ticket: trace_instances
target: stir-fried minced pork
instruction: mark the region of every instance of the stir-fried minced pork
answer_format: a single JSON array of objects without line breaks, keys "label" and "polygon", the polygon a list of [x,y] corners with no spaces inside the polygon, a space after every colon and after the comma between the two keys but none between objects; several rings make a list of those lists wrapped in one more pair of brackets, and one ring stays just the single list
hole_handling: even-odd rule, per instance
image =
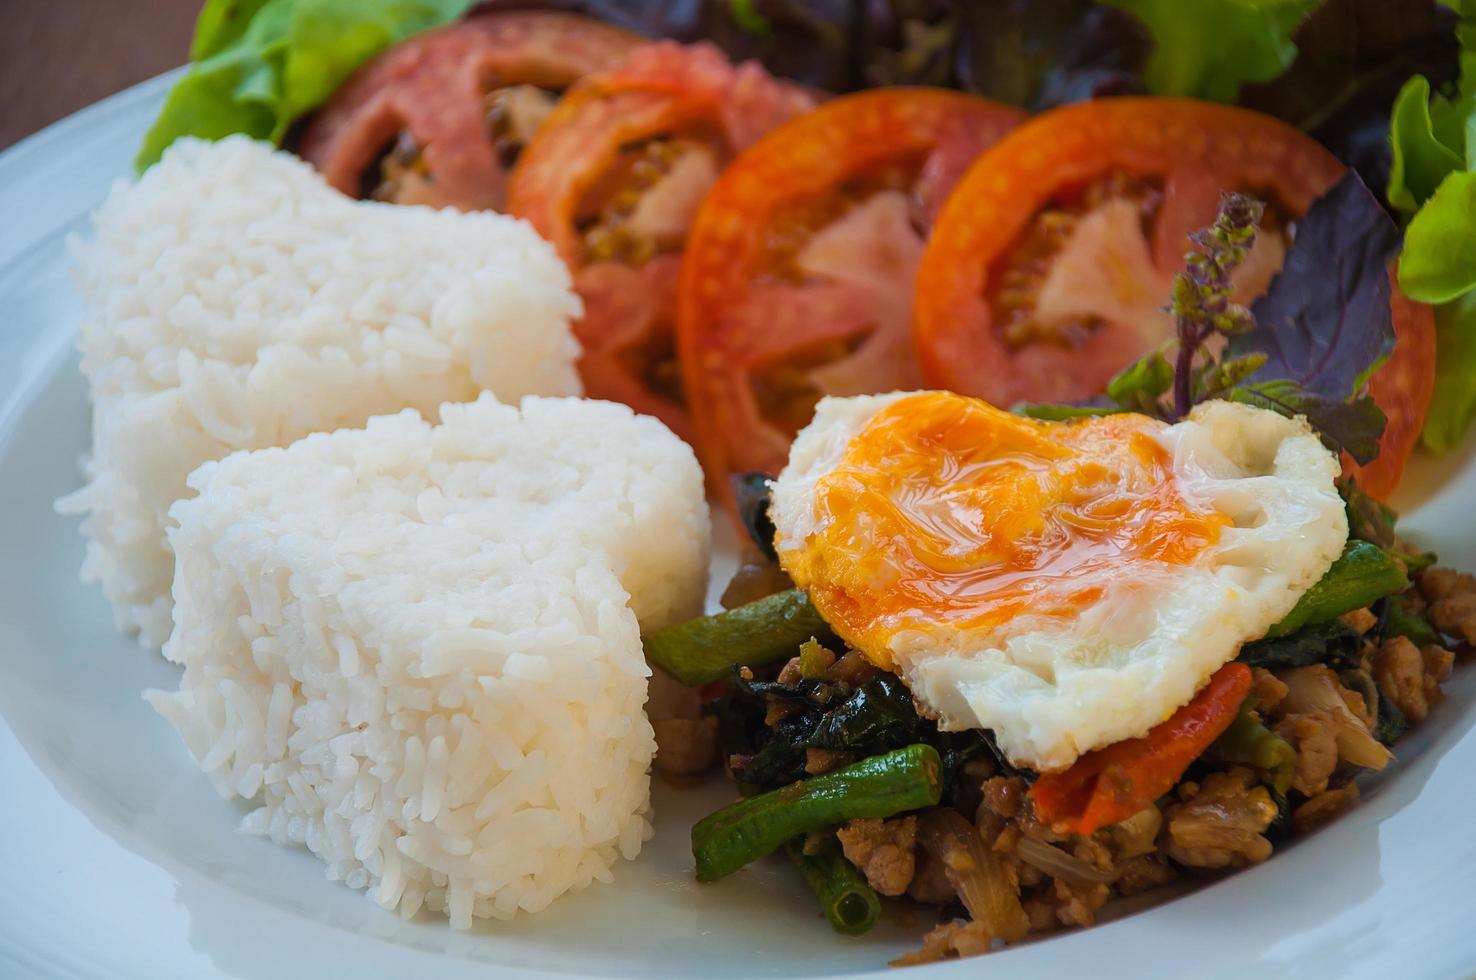
[{"label": "stir-fried minced pork", "polygon": [[1350,781],[1340,788],[1327,790],[1309,799],[1297,807],[1292,814],[1292,823],[1293,831],[1298,834],[1310,833],[1336,818],[1357,802],[1359,795],[1357,784]]},{"label": "stir-fried minced pork", "polygon": [[915,869],[913,878],[907,889],[907,895],[915,901],[926,904],[945,905],[956,900],[956,893],[947,875],[945,866],[925,850],[919,849],[915,857]]},{"label": "stir-fried minced pork", "polygon": [[1277,816],[1277,808],[1265,787],[1256,784],[1254,775],[1248,768],[1236,767],[1226,772],[1211,773],[1200,783],[1186,782],[1179,785],[1177,792],[1182,802],[1169,807],[1166,816],[1164,851],[1176,862],[1192,868],[1215,868],[1238,867],[1263,861],[1271,855],[1272,845],[1264,834]]},{"label": "stir-fried minced pork", "polygon": [[[926,935],[920,949],[893,962],[908,965],[983,953],[1027,934],[1093,924],[1109,901],[1159,888],[1186,873],[1228,872],[1268,859],[1276,833],[1312,833],[1356,805],[1359,793],[1355,778],[1362,768],[1378,767],[1400,727],[1396,711],[1410,725],[1424,720],[1439,700],[1456,655],[1441,644],[1418,645],[1389,631],[1383,605],[1339,616],[1362,645],[1352,657],[1344,647],[1311,664],[1290,656],[1282,666],[1252,668],[1247,717],[1239,737],[1271,750],[1252,765],[1230,739],[1203,754],[1173,790],[1126,819],[1081,836],[1039,820],[1031,796],[1032,774],[1013,768],[994,746],[982,753],[978,744],[953,759],[940,807],[884,819],[858,819],[816,837],[827,848],[838,838],[843,853],[879,894],[940,907],[947,917]],[[800,715],[831,705],[847,706],[828,721],[853,734],[858,710],[869,724],[895,725],[901,713],[915,710],[910,700],[879,702],[896,679],[847,647],[809,644],[782,666],[759,668],[759,678],[804,688],[804,698],[761,690],[749,709],[764,718],[770,737],[801,746],[804,774],[815,775],[866,757],[870,749],[835,751],[792,742],[816,725]],[[998,855],[1001,880],[1022,919],[1017,930],[999,935],[987,923],[953,918],[962,903],[955,873],[927,848],[929,820],[951,809],[950,819],[973,813],[973,829],[991,856]],[[1476,595],[1476,578],[1436,569],[1419,576],[1419,584],[1395,598],[1401,613],[1425,616],[1450,636],[1457,605]],[[851,701],[867,683],[879,684],[860,701]],[[864,713],[880,702],[886,709],[874,717]],[[955,751],[959,743],[943,742],[939,753]],[[739,677],[754,683],[755,671],[743,669]],[[1445,619],[1433,622],[1440,602]]]},{"label": "stir-fried minced pork", "polygon": [[982,923],[961,919],[957,919],[939,925],[924,936],[921,949],[901,956],[891,962],[891,966],[908,966],[930,963],[953,957],[969,957],[988,952],[994,939]]},{"label": "stir-fried minced pork", "polygon": [[1476,575],[1435,567],[1424,571],[1418,578],[1419,591],[1428,603],[1427,612],[1432,623],[1443,632],[1460,638],[1469,644],[1476,644]]},{"label": "stir-fried minced pork", "polygon": [[846,858],[863,872],[872,888],[882,895],[899,896],[906,892],[914,877],[917,824],[915,815],[893,820],[855,819],[838,830],[837,835]]},{"label": "stir-fried minced pork", "polygon": [[1370,631],[1377,625],[1378,619],[1371,610],[1365,607],[1348,612],[1339,617],[1340,621],[1360,634],[1364,634]]},{"label": "stir-fried minced pork", "polygon": [[1290,743],[1298,753],[1291,788],[1310,797],[1324,791],[1339,761],[1336,739],[1337,727],[1324,713],[1288,715],[1277,724],[1275,732]]},{"label": "stir-fried minced pork", "polygon": [[1270,671],[1263,668],[1254,668],[1252,672],[1253,681],[1251,695],[1256,698],[1258,707],[1263,711],[1273,710],[1288,694],[1288,686]]},{"label": "stir-fried minced pork", "polygon": [[1394,637],[1384,641],[1371,658],[1374,678],[1384,695],[1411,724],[1421,722],[1428,716],[1430,707],[1441,698],[1440,684],[1449,678],[1454,658],[1451,652],[1433,644],[1421,649],[1406,637]]}]

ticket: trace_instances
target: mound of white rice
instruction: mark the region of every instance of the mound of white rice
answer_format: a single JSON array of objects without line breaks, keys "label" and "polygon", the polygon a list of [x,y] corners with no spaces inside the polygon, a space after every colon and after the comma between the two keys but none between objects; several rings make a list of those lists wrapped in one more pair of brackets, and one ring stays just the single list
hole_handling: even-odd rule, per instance
[{"label": "mound of white rice", "polygon": [[639,632],[701,611],[710,530],[701,473],[690,450],[658,422],[607,402],[527,398],[520,411],[486,399],[442,409],[443,424],[433,428],[411,411],[371,420],[365,429],[310,436],[287,448],[238,453],[200,468],[189,480],[198,495],[175,504],[175,629],[163,652],[185,668],[179,692],[146,695],[174,725],[221,795],[258,801],[244,826],[279,843],[304,845],[328,863],[329,877],[372,892],[379,904],[410,916],[424,904],[466,927],[474,916],[507,917],[609,876],[617,856],[634,857],[647,837],[652,730],[642,711],[648,685]]},{"label": "mound of white rice", "polygon": [[138,630],[146,643],[162,643],[169,630],[169,591],[173,562],[164,534],[168,507],[185,493],[185,477],[198,465],[238,449],[285,445],[311,432],[361,425],[370,417],[412,407],[431,417],[443,401],[470,401],[484,388],[511,402],[526,394],[579,394],[569,320],[581,312],[564,265],[528,225],[497,214],[465,214],[353,201],[332,190],[303,161],[242,136],[211,143],[182,139],[134,185],[120,183],[95,216],[96,239],[74,245],[78,283],[87,308],[78,341],[95,408],[87,487],[59,503],[64,512],[84,513],[89,544],[83,579],[100,580],[122,628]]}]

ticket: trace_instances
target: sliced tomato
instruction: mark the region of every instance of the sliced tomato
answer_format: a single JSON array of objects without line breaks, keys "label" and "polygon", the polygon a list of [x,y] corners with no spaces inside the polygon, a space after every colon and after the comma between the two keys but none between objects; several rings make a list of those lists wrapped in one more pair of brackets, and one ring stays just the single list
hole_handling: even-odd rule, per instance
[{"label": "sliced tomato", "polygon": [[645,39],[591,18],[555,12],[518,11],[482,14],[413,37],[390,49],[357,72],[307,124],[298,151],[319,169],[331,185],[351,196],[371,196],[397,203],[499,210],[504,204],[508,170],[559,94],[581,77],[617,64]]},{"label": "sliced tomato", "polygon": [[689,442],[693,435],[674,349],[676,279],[697,206],[729,160],[769,130],[812,107],[814,99],[798,87],[772,78],[756,62],[732,66],[715,46],[659,42],[637,49],[620,67],[590,76],[570,91],[525,150],[510,184],[508,212],[526,219],[555,246],[570,267],[586,311],[574,330],[583,347],[580,370],[588,396],[620,401],[659,418]]},{"label": "sliced tomato", "polygon": [[1433,394],[1436,360],[1435,328],[1432,308],[1405,297],[1390,266],[1391,308],[1396,344],[1390,357],[1369,379],[1368,392],[1385,413],[1388,422],[1379,443],[1378,456],[1367,466],[1360,467],[1345,455],[1343,459],[1344,472],[1355,478],[1360,488],[1377,499],[1386,500],[1397,487],[1406,464],[1418,441]]},{"label": "sliced tomato", "polygon": [[839,98],[767,135],[728,167],[704,201],[690,235],[680,286],[678,313],[680,363],[697,428],[699,453],[716,490],[725,490],[727,474],[752,469],[778,471],[797,429],[807,422],[819,397],[884,391],[917,386],[910,348],[912,285],[928,232],[949,189],[975,156],[1025,117],[1019,110],[956,92],[918,87],[873,90]]},{"label": "sliced tomato", "polygon": [[1182,99],[1115,98],[1068,106],[1040,115],[998,143],[972,166],[947,203],[930,240],[918,274],[914,332],[924,378],[929,384],[979,396],[1005,408],[1017,402],[1075,400],[1099,393],[1113,374],[1172,334],[1172,322],[1164,312],[1173,275],[1183,267],[1189,233],[1212,222],[1221,191],[1249,192],[1267,201],[1267,213],[1257,245],[1236,277],[1237,299],[1248,302],[1262,291],[1280,266],[1294,221],[1345,172],[1340,163],[1314,140],[1272,117],[1237,108]]}]

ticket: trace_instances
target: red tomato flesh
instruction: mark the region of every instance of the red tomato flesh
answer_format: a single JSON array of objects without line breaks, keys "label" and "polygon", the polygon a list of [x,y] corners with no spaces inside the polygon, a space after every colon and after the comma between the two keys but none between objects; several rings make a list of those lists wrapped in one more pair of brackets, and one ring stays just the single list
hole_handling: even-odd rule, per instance
[{"label": "red tomato flesh", "polygon": [[708,194],[693,227],[682,272],[678,302],[679,350],[685,384],[695,418],[700,456],[716,489],[726,490],[726,475],[747,470],[778,471],[797,429],[808,422],[817,398],[916,387],[918,379],[910,351],[912,284],[928,231],[954,181],[975,155],[1024,118],[1018,110],[955,92],[920,87],[871,90],[837,99],[771,133],[733,161]]},{"label": "red tomato flesh", "polygon": [[509,188],[508,212],[526,219],[555,246],[571,269],[586,311],[574,330],[584,349],[579,367],[588,396],[619,401],[660,419],[685,439],[694,437],[675,353],[674,323],[677,276],[695,210],[726,163],[763,134],[813,106],[812,97],[794,85],[774,79],[755,63],[732,66],[714,46],[659,42],[639,48],[618,68],[589,76],[568,93],[523,152]]}]

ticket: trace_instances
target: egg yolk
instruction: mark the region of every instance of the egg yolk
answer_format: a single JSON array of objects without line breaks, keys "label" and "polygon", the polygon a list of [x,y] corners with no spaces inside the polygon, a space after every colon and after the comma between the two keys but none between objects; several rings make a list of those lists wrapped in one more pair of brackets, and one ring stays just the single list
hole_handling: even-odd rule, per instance
[{"label": "egg yolk", "polygon": [[1146,563],[1185,564],[1218,540],[1226,516],[1190,507],[1180,492],[1168,452],[1153,438],[1166,424],[1142,415],[1122,414],[1053,423],[1020,417],[975,399],[949,393],[927,392],[902,398],[879,411],[849,442],[841,462],[816,483],[817,531],[804,542],[781,549],[782,564],[840,635],[882,667],[892,666],[888,642],[899,630],[940,626],[989,629],[1027,612],[1034,617],[1073,617],[1103,595],[1103,583]]}]

